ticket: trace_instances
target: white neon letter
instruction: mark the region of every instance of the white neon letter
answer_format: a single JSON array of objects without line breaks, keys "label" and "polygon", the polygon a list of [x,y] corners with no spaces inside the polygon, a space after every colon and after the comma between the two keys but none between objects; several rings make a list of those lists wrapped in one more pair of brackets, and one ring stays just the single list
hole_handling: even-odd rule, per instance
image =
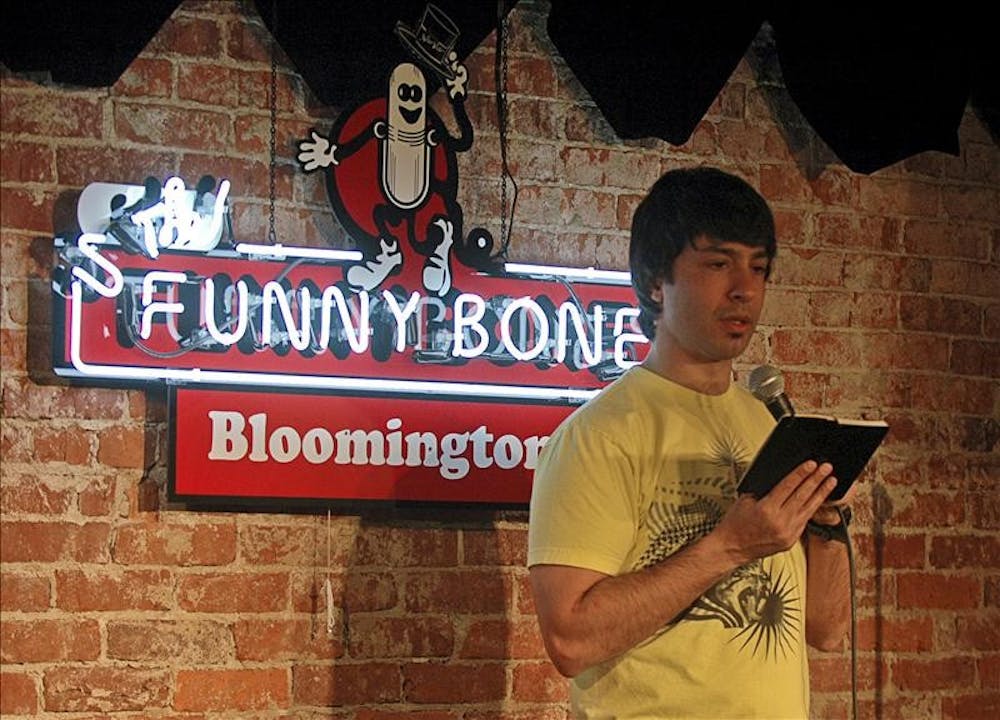
[{"label": "white neon letter", "polygon": [[301,323],[301,332],[297,329],[293,318],[289,300],[282,285],[274,281],[269,281],[263,287],[263,344],[271,345],[273,304],[276,300],[286,327],[291,345],[297,350],[302,351],[308,347],[310,336],[309,332],[311,315],[310,310],[311,305],[309,289],[304,286],[300,288],[299,304]]},{"label": "white neon letter", "polygon": [[212,278],[206,278],[205,283],[205,305],[204,312],[206,326],[212,338],[221,345],[230,346],[238,342],[245,332],[248,322],[248,288],[245,281],[241,280],[236,283],[237,299],[237,326],[235,331],[225,332],[219,330],[215,316],[215,284]]},{"label": "white neon letter", "polygon": [[639,308],[621,308],[615,313],[614,330],[615,335],[614,356],[616,365],[625,370],[639,363],[637,361],[626,361],[624,355],[624,346],[626,342],[649,343],[648,339],[641,333],[624,332],[626,321],[639,316]]},{"label": "white neon letter", "polygon": [[600,359],[602,340],[603,318],[603,307],[599,304],[594,304],[594,317],[593,322],[594,340],[592,349],[586,341],[586,333],[581,316],[580,310],[576,303],[566,302],[559,306],[558,312],[556,354],[556,360],[561,363],[565,360],[568,342],[567,337],[568,324],[571,319],[581,346],[586,366],[596,365]]},{"label": "white neon letter", "polygon": [[[452,354],[457,357],[472,358],[476,357],[484,351],[488,344],[489,338],[485,329],[479,321],[484,317],[486,308],[484,300],[476,294],[462,293],[456,299],[454,309],[454,343]],[[463,347],[464,333],[466,327],[476,334],[479,339],[475,346],[467,350]],[[466,316],[464,310],[466,304],[471,304],[474,308],[473,314]]]},{"label": "white neon letter", "polygon": [[415,313],[420,297],[419,293],[415,291],[411,294],[404,307],[400,309],[399,304],[394,294],[387,290],[383,290],[383,297],[387,303],[393,316],[396,321],[397,330],[395,347],[397,352],[402,352],[405,348],[405,324],[409,317]]},{"label": "white neon letter", "polygon": [[370,340],[370,326],[369,295],[367,291],[360,292],[357,296],[360,303],[360,315],[357,329],[354,327],[346,298],[338,287],[331,285],[324,290],[321,300],[321,327],[319,339],[319,344],[322,349],[328,347],[331,334],[331,307],[335,303],[343,326],[345,335],[353,351],[360,354],[367,350]]},{"label": "white neon letter", "polygon": [[83,233],[78,240],[78,247],[83,254],[108,273],[111,282],[110,286],[104,284],[94,276],[79,266],[73,266],[72,275],[82,281],[102,296],[109,298],[117,296],[124,286],[122,273],[112,262],[101,255],[92,245],[105,244],[106,238],[103,234],[91,233]]},{"label": "white neon letter", "polygon": [[[549,333],[549,324],[547,316],[541,306],[529,296],[524,296],[513,301],[505,309],[500,321],[501,337],[504,346],[517,360],[530,361],[539,355],[548,343]],[[510,335],[510,323],[514,313],[523,308],[530,311],[538,317],[537,335],[534,347],[526,351],[522,351],[516,345]]]},{"label": "white neon letter", "polygon": [[153,302],[154,287],[156,282],[165,282],[182,283],[186,281],[187,277],[184,273],[168,271],[150,271],[143,277],[142,292],[142,303],[144,307],[141,319],[140,336],[144,339],[148,339],[152,332],[152,317],[154,313],[161,312],[165,315],[176,314],[181,314],[185,308],[178,302]]}]

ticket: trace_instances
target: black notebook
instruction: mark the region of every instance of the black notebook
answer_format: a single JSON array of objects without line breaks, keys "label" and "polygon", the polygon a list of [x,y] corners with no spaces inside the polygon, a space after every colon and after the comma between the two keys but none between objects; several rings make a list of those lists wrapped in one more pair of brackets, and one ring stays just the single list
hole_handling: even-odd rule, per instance
[{"label": "black notebook", "polygon": [[831,463],[838,484],[827,499],[831,501],[841,499],[860,474],[888,432],[888,425],[883,421],[849,420],[817,415],[787,415],[780,420],[758,452],[738,487],[739,493],[749,493],[760,498],[798,466],[808,460]]}]

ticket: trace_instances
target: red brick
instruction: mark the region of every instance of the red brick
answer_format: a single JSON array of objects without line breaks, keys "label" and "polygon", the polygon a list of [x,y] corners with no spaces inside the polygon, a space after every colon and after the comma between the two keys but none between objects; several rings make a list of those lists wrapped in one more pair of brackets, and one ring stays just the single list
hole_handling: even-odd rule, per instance
[{"label": "red brick", "polygon": [[942,202],[944,211],[948,217],[953,218],[957,221],[967,221],[987,223],[995,225],[1000,221],[1000,195],[995,188],[988,188],[976,187],[964,185],[945,185],[942,190]]},{"label": "red brick", "polygon": [[55,197],[49,191],[21,189],[5,185],[0,190],[0,222],[6,228],[15,228],[20,230],[38,232],[51,236],[53,232],[53,217],[55,205]]},{"label": "red brick", "polygon": [[842,269],[844,262],[843,253],[822,251],[810,248],[789,247],[775,262],[772,279],[775,284],[783,286],[840,287],[842,283]]},{"label": "red brick", "polygon": [[146,711],[167,706],[172,684],[171,672],[166,671],[149,671],[132,668],[88,667],[56,667],[46,670],[43,676],[45,709],[50,712],[87,712]]},{"label": "red brick", "polygon": [[201,565],[216,566],[233,562],[236,556],[236,528],[231,522],[221,523],[203,523],[192,525],[142,523],[121,526],[117,529],[114,547],[114,561],[121,564],[197,566]]},{"label": "red brick", "polygon": [[1000,265],[984,262],[939,259],[934,263],[929,290],[936,293],[952,294],[977,297],[989,300],[995,297],[996,289],[1000,284]]},{"label": "red brick", "polygon": [[866,566],[878,566],[884,568],[911,569],[924,569],[926,562],[926,536],[922,534],[914,535],[888,535],[881,541],[880,557],[876,558],[871,556],[875,550],[870,541],[860,536],[854,536],[859,557],[863,557]]},{"label": "red brick", "polygon": [[807,202],[811,200],[809,189],[800,172],[794,165],[783,165],[762,164],[760,168],[760,178],[759,191],[770,203],[793,202]]},{"label": "red brick", "polygon": [[993,688],[1000,689],[1000,654],[995,653],[980,657],[977,663],[977,669],[980,679],[980,683],[983,688]]},{"label": "red brick", "polygon": [[506,679],[505,666],[503,662],[467,664],[428,662],[403,665],[403,690],[405,701],[416,703],[460,703],[464,704],[494,702],[504,699],[506,691]]},{"label": "red brick", "polygon": [[440,710],[421,710],[359,709],[356,714],[352,715],[353,720],[472,720],[472,716],[464,713],[462,709],[457,709],[452,711]]},{"label": "red brick", "polygon": [[344,585],[344,601],[347,607],[355,611],[376,611],[395,607],[399,600],[399,585],[401,580],[396,574],[382,573],[352,573],[346,579]]},{"label": "red brick", "polygon": [[973,617],[961,616],[957,619],[957,646],[961,649],[996,652],[1000,650],[1000,613],[993,612],[989,613],[981,613]]},{"label": "red brick", "polygon": [[949,342],[947,338],[929,335],[902,334],[893,333],[869,333],[864,336],[863,348],[864,366],[872,368],[899,369],[911,368],[926,371],[947,370],[949,366]]},{"label": "red brick", "polygon": [[355,659],[381,659],[399,657],[421,658],[450,657],[454,647],[454,631],[450,620],[440,617],[383,617],[367,615],[351,615],[349,653]]},{"label": "red brick", "polygon": [[1000,378],[1000,341],[962,340],[952,340],[951,351],[951,361],[948,369],[954,373],[964,375],[976,375],[988,378]]},{"label": "red brick", "polygon": [[525,702],[553,703],[564,704],[569,700],[569,683],[567,679],[558,673],[552,664],[547,662],[539,663],[518,663],[513,667],[512,690],[511,695],[514,700]]},{"label": "red brick", "polygon": [[110,526],[105,523],[85,523],[81,525],[65,522],[54,522],[6,521],[0,527],[0,557],[5,562],[38,562],[47,563],[61,561],[104,563],[109,561],[110,537]]},{"label": "red brick", "polygon": [[468,565],[513,566],[522,567],[526,564],[527,548],[527,531],[523,528],[496,528],[485,531],[465,530],[462,535],[463,553],[463,564]]},{"label": "red brick", "polygon": [[941,717],[947,720],[995,720],[1000,714],[1000,693],[972,692],[972,693],[955,697],[945,697],[941,699],[942,709]]},{"label": "red brick", "polygon": [[881,653],[905,653],[920,652],[924,653],[933,651],[934,621],[932,617],[901,618],[885,617],[880,607],[880,614],[873,618],[864,618],[858,621],[858,650],[874,650]]},{"label": "red brick", "polygon": [[176,154],[165,150],[128,148],[117,145],[85,146],[69,146],[56,148],[56,164],[60,183],[82,189],[92,182],[107,182],[142,185],[146,177],[152,176],[164,182],[176,163]]},{"label": "red brick", "polygon": [[51,619],[15,620],[5,619],[0,627],[1,644],[0,653],[5,663],[27,663],[94,660],[98,658],[101,648],[100,628],[97,620],[59,620]]},{"label": "red brick", "polygon": [[972,527],[982,530],[1000,530],[1000,499],[993,492],[977,492],[968,494]]},{"label": "red brick", "polygon": [[106,628],[107,648],[106,652],[109,659],[139,663],[168,664],[173,667],[214,664],[219,665],[228,663],[233,657],[234,644],[231,630],[225,623],[197,620],[182,621],[174,620],[109,620]]},{"label": "red brick", "polygon": [[179,605],[183,610],[194,612],[248,613],[255,612],[276,612],[288,608],[289,580],[287,574],[277,573],[242,573],[186,575],[179,580],[177,592]]},{"label": "red brick", "polygon": [[[271,565],[275,564],[301,566],[307,566],[322,556],[325,562],[327,541],[325,525],[320,531],[317,526],[259,525],[246,525],[239,529],[239,555],[243,561],[256,565]],[[345,541],[354,531],[348,525],[338,525],[336,530],[331,530],[331,563],[340,565],[350,560],[351,546]]]},{"label": "red brick", "polygon": [[294,666],[292,681],[294,705],[320,706],[365,705],[399,702],[402,698],[402,678],[399,666],[394,663],[337,663],[331,664],[306,664]]},{"label": "red brick", "polygon": [[[235,75],[238,96],[233,105],[244,108],[255,108],[261,110],[270,110],[270,94],[271,74],[269,69],[241,69]],[[297,111],[299,99],[303,93],[300,78],[284,72],[279,68],[275,80],[276,88],[277,110],[279,114]],[[281,143],[277,148],[289,148],[289,144]]]},{"label": "red brick", "polygon": [[575,227],[581,226],[589,228],[618,228],[617,220],[616,199],[612,193],[582,189],[570,188],[562,191],[562,198],[559,205],[560,211],[560,218],[565,225]]},{"label": "red brick", "polygon": [[902,181],[895,178],[870,176],[859,178],[859,194],[860,208],[874,215],[899,215],[925,217],[934,217],[939,215],[941,206],[941,192],[936,184],[918,182],[913,180]]},{"label": "red brick", "polygon": [[51,582],[47,576],[39,576],[17,573],[6,569],[0,576],[0,608],[5,612],[21,611],[26,612],[42,610],[49,608],[51,603]]},{"label": "red brick", "polygon": [[5,139],[0,144],[0,170],[5,183],[53,182],[55,178],[54,165],[54,154],[51,147],[39,143],[21,142]]},{"label": "red brick", "polygon": [[861,292],[868,292],[875,289],[893,292],[927,292],[932,288],[932,274],[937,274],[937,268],[928,259],[909,257],[898,257],[882,255],[869,255],[847,254],[844,259],[842,281],[843,287]]},{"label": "red brick", "polygon": [[[332,636],[327,632],[324,612],[320,609],[308,620],[239,619],[231,628],[235,644],[235,656],[242,661],[283,661],[303,659],[331,659],[341,657],[344,651],[341,639],[345,620],[342,615]],[[356,630],[352,620],[351,632]]]},{"label": "red brick", "polygon": [[117,468],[145,468],[144,447],[144,429],[142,425],[117,425],[102,429],[97,434],[98,445],[97,454],[98,461],[104,465]]},{"label": "red brick", "polygon": [[232,144],[231,122],[225,114],[207,111],[158,105],[132,105],[121,103],[115,106],[114,121],[115,133],[121,139],[140,143],[181,149],[226,152]]},{"label": "red brick", "polygon": [[955,412],[986,417],[993,413],[996,381],[987,379],[967,378],[938,374],[914,374],[912,378],[912,409],[916,410],[925,409],[940,412]]},{"label": "red brick", "polygon": [[927,573],[907,573],[898,575],[897,580],[898,606],[902,608],[935,609],[949,609],[954,610],[979,608],[983,593],[981,581],[975,577],[959,575],[947,575]]},{"label": "red brick", "polygon": [[966,657],[945,657],[928,660],[906,659],[896,659],[891,664],[891,671],[894,684],[899,690],[932,691],[955,687],[969,687],[974,680],[975,668],[974,659]]},{"label": "red brick", "polygon": [[951,568],[969,570],[975,568],[993,568],[1000,567],[1000,539],[994,535],[986,535],[980,536],[967,535],[955,537],[932,537],[929,557],[932,568]]},{"label": "red brick", "polygon": [[133,60],[112,87],[112,95],[138,97],[155,97],[166,98],[170,97],[173,91],[173,63],[165,59],[138,57]]},{"label": "red brick", "polygon": [[532,617],[524,620],[505,619],[501,620],[473,620],[469,625],[458,656],[469,659],[543,659],[547,658],[536,619]]},{"label": "red brick", "polygon": [[358,535],[354,563],[359,566],[376,565],[383,567],[418,567],[423,568],[456,566],[458,561],[458,543],[457,532],[448,530],[430,529],[417,530],[405,528],[363,527]]},{"label": "red brick", "polygon": [[39,462],[60,462],[72,465],[87,465],[90,461],[90,435],[77,427],[57,426],[48,425],[39,427],[35,430],[33,437],[34,454]]},{"label": "red brick", "polygon": [[57,607],[71,611],[169,610],[173,605],[173,575],[169,569],[141,570],[123,570],[103,568],[97,571],[69,570],[57,570],[55,574]]},{"label": "red brick", "polygon": [[289,680],[287,670],[278,668],[221,670],[207,669],[178,671],[173,706],[175,710],[200,712],[207,711],[258,710],[287,708],[289,704]]},{"label": "red brick", "polygon": [[265,64],[270,62],[270,47],[271,37],[269,31],[259,22],[247,22],[248,18],[240,18],[228,23],[228,31],[225,36],[227,43],[226,49],[228,56],[237,61],[251,61]]},{"label": "red brick", "polygon": [[497,571],[477,571],[441,572],[426,572],[411,576],[405,584],[404,604],[408,611],[422,613],[486,613],[503,612],[510,605],[511,593],[509,581]]},{"label": "red brick", "polygon": [[177,94],[179,98],[217,106],[228,107],[236,106],[238,98],[237,71],[221,65],[197,64],[182,64],[179,69]]},{"label": "red brick", "polygon": [[988,229],[951,222],[943,222],[936,220],[911,220],[905,224],[903,239],[905,250],[910,254],[946,258],[966,258],[988,261],[991,242]]},{"label": "red brick", "polygon": [[73,489],[65,487],[54,487],[43,479],[30,475],[7,476],[0,488],[0,505],[7,514],[24,514],[58,516],[65,515],[74,504],[75,496]]},{"label": "red brick", "polygon": [[894,511],[891,524],[896,528],[951,527],[959,525],[965,520],[965,506],[964,497],[955,493],[935,492],[909,492],[902,494]]},{"label": "red brick", "polygon": [[784,365],[795,365],[806,364],[839,367],[843,366],[854,367],[860,366],[865,339],[859,334],[827,331],[776,330],[771,337],[775,361]]},{"label": "red brick", "polygon": [[114,506],[116,486],[114,476],[96,476],[86,479],[86,486],[79,491],[78,498],[78,505],[80,513],[85,516],[107,516],[111,514]]},{"label": "red brick", "polygon": [[[180,173],[182,177],[189,178],[188,184],[193,185],[202,175],[211,175],[219,180],[226,179],[231,182],[233,195],[247,196],[268,197],[269,191],[269,171],[265,160],[248,160],[237,158],[220,157],[216,154],[201,154],[193,153],[185,155],[181,162]],[[275,195],[277,199],[290,199],[292,191],[292,180],[294,172],[290,166],[283,164],[277,167],[275,183]]]},{"label": "red brick", "polygon": [[34,678],[26,674],[15,672],[4,672],[0,673],[0,686],[2,690],[0,694],[0,715],[8,716],[15,715],[36,715],[39,707],[39,692]]},{"label": "red brick", "polygon": [[8,91],[4,78],[5,88],[0,103],[4,134],[81,139],[82,138],[102,138],[103,114],[103,104],[100,98],[90,98],[55,92],[42,94]]},{"label": "red brick", "polygon": [[200,58],[213,58],[219,55],[222,47],[221,30],[217,22],[211,19],[173,16],[162,26],[146,48],[144,53],[167,53]]},{"label": "red brick", "polygon": [[905,294],[900,296],[899,305],[899,316],[903,330],[936,332],[954,335],[971,335],[980,333],[982,311],[978,303],[960,299],[935,296]]},{"label": "red brick", "polygon": [[23,372],[28,368],[25,355],[28,333],[20,329],[0,328],[0,368],[4,373]]}]

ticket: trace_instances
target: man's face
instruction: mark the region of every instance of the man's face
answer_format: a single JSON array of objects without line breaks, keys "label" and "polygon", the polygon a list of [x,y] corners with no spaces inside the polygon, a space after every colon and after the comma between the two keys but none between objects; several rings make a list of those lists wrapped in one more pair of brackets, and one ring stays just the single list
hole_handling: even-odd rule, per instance
[{"label": "man's face", "polygon": [[739,243],[718,241],[701,235],[692,246],[687,246],[674,260],[672,284],[662,280],[654,294],[662,294],[662,312],[657,322],[656,341],[662,343],[673,361],[702,364],[733,360],[745,350],[753,334],[762,309],[768,264],[765,248],[747,246]]}]

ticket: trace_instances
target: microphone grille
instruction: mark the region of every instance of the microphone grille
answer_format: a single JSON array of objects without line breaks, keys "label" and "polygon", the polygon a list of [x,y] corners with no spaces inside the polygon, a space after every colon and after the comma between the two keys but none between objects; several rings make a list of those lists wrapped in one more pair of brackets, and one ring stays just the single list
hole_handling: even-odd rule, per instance
[{"label": "microphone grille", "polygon": [[748,380],[748,387],[752,394],[759,400],[766,403],[771,400],[778,397],[784,393],[784,380],[780,370],[770,365],[763,365],[754,369],[750,374]]}]

